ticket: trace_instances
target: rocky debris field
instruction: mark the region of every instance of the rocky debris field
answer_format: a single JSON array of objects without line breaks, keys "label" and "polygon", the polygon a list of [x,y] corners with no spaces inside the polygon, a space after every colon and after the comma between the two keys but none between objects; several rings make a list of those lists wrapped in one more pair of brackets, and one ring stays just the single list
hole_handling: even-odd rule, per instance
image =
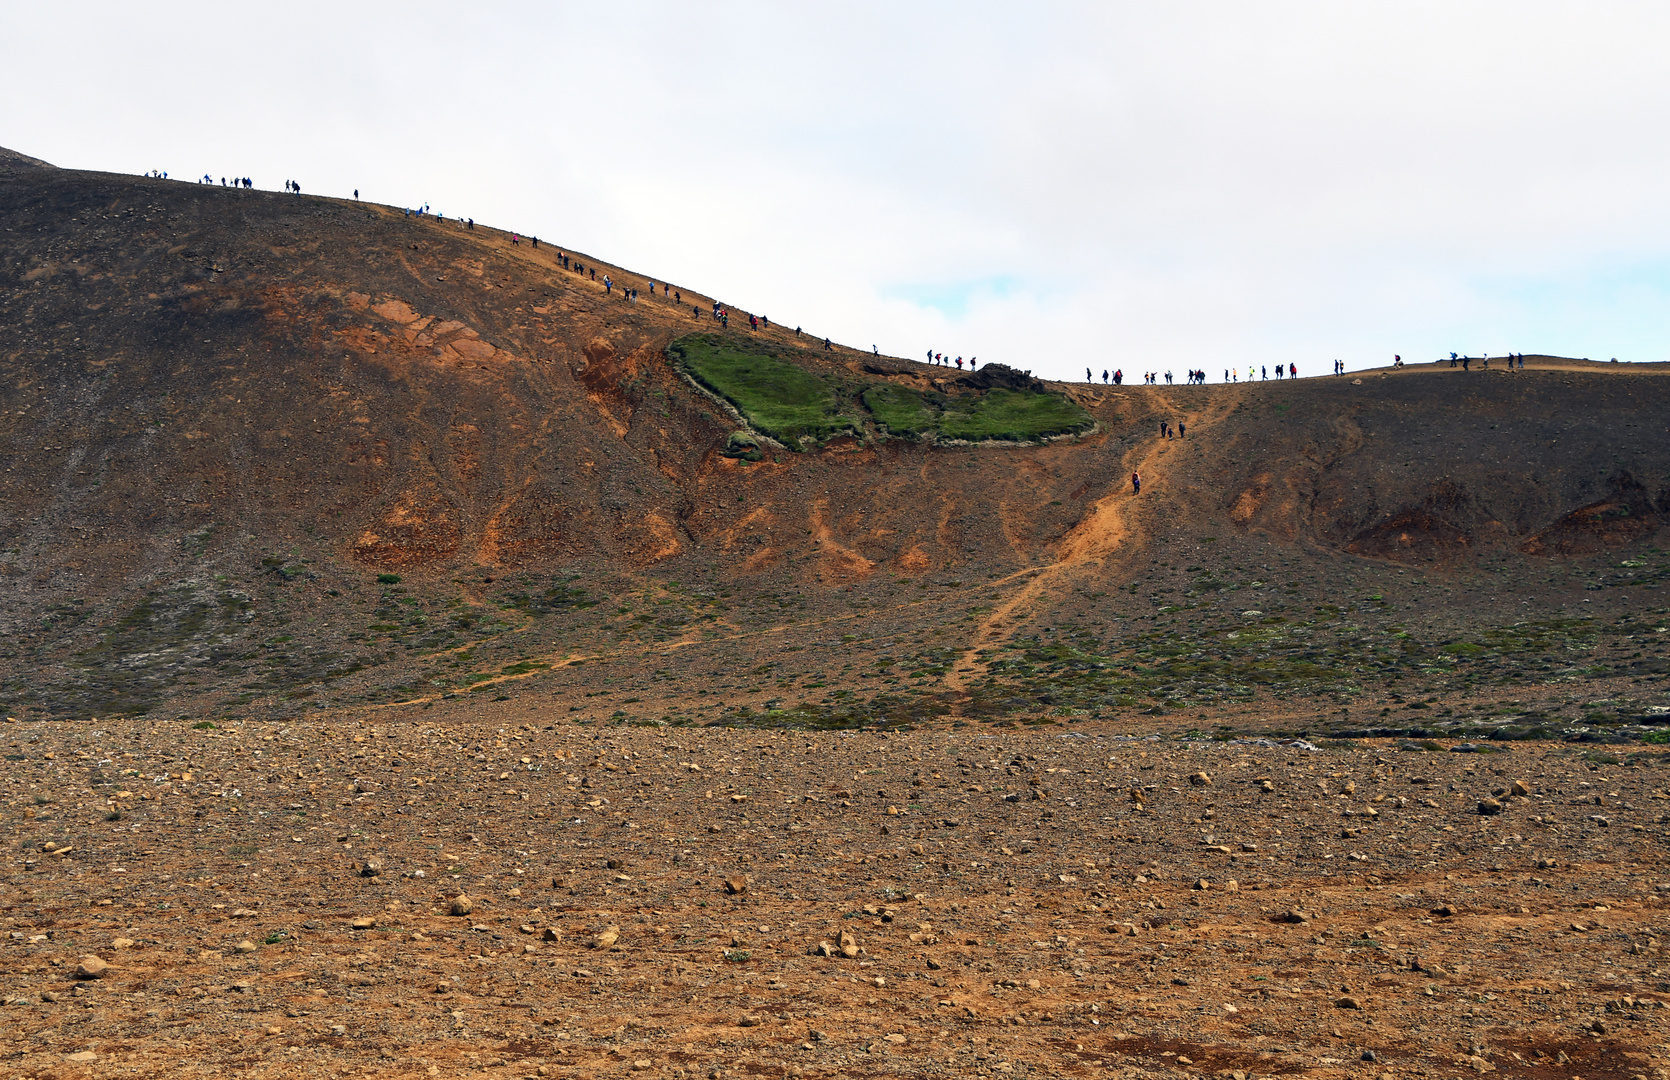
[{"label": "rocky debris field", "polygon": [[7,756],[0,1057],[6,1075],[499,1076],[807,1077],[924,1075],[1457,1077],[1483,1073],[1551,1080],[1666,1076],[1668,762],[1663,752],[1524,742],[1493,746],[1128,737],[1111,728],[786,733],[731,729],[594,728],[534,716],[493,724],[440,707],[414,719],[383,712],[330,723],[23,722],[0,726]]}]

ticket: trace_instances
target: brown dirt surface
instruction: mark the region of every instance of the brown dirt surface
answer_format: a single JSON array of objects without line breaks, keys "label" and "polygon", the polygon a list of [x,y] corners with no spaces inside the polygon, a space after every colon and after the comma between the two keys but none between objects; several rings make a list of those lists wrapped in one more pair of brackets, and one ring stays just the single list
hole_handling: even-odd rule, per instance
[{"label": "brown dirt surface", "polygon": [[[1665,969],[1665,761],[1534,745],[1499,754],[1400,752],[1388,746],[1133,738],[1107,731],[752,732],[493,723],[455,705],[425,716],[350,723],[244,722],[211,729],[141,721],[6,726],[15,787],[4,919],[5,1060],[15,1075],[64,1075],[69,1054],[94,1053],[85,1075],[233,1068],[246,1075],[862,1076],[979,1074],[1346,1076],[1461,1075],[1633,1077],[1661,1068],[1670,988]],[[110,965],[98,980],[74,977],[86,954]]]},{"label": "brown dirt surface", "polygon": [[[715,327],[708,295],[648,296],[645,277],[587,255],[368,204],[21,165],[0,159],[0,733],[7,751],[0,1061],[16,1076],[148,1074],[600,1076],[1074,1075],[1663,1077],[1666,792],[1670,368],[1532,356],[1525,372],[1437,365],[1230,386],[1066,386],[1097,429],[1040,444],[935,445],[879,436],[737,458],[727,450],[740,420],[669,360],[669,343],[694,330],[753,339],[827,378],[952,389],[956,374],[771,328]],[[602,289],[603,275],[647,293],[634,304]]]}]

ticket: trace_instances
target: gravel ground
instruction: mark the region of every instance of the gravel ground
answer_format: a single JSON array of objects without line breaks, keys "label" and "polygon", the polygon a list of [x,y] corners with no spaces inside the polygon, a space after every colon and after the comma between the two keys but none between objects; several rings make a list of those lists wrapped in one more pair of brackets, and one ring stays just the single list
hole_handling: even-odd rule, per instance
[{"label": "gravel ground", "polygon": [[1666,755],[1530,742],[1494,752],[1415,752],[1376,742],[1185,741],[1080,724],[1071,734],[1033,730],[784,733],[477,722],[463,709],[345,722],[201,726],[143,721],[7,724],[7,825],[0,1059],[8,1075],[565,1076],[1167,1075],[1467,1076],[1476,1072],[1563,1080],[1666,1075]]}]

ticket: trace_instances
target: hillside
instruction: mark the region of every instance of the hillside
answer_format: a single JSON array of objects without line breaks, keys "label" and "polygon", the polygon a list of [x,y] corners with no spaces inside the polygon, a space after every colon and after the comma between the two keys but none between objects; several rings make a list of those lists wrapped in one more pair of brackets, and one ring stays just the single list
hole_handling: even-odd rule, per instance
[{"label": "hillside", "polygon": [[[836,725],[969,720],[1052,722],[1141,715],[1141,723],[1418,731],[1444,709],[1450,729],[1640,737],[1663,702],[1666,559],[1659,531],[1670,510],[1670,371],[1534,357],[1523,373],[1419,367],[1356,376],[1189,387],[1047,385],[999,368],[973,376],[835,346],[775,323],[750,331],[746,312],[685,285],[651,297],[647,276],[547,242],[354,202],[12,164],[0,174],[0,391],[7,465],[0,487],[0,705],[20,717],[362,715],[355,710],[494,708],[590,721]],[[1187,439],[1160,439],[1160,421],[1185,422]]]}]

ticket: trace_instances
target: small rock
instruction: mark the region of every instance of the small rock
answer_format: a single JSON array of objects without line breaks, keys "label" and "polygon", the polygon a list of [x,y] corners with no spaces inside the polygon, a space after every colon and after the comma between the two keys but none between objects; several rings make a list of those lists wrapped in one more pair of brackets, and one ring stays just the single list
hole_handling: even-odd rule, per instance
[{"label": "small rock", "polygon": [[1239,885],[1237,880],[1231,879],[1224,884],[1224,891],[1229,892],[1239,892]]},{"label": "small rock", "polygon": [[119,937],[112,940],[111,947],[115,949],[125,949],[132,948],[135,944],[135,940],[124,937]]},{"label": "small rock", "polygon": [[352,919],[351,928],[357,930],[369,930],[375,928],[377,923],[375,917],[364,916]]},{"label": "small rock", "polygon": [[738,1026],[745,1027],[757,1026],[763,1023],[762,1017],[750,1014],[743,1014],[737,1021]]},{"label": "small rock", "polygon": [[619,938],[620,928],[616,925],[611,925],[596,935],[590,944],[593,949],[608,949],[615,946]]},{"label": "small rock", "polygon": [[248,939],[244,939],[237,943],[234,950],[239,954],[249,954],[257,951],[258,947],[254,942]]},{"label": "small rock", "polygon": [[1528,797],[1530,793],[1528,785],[1523,780],[1516,780],[1510,785],[1509,792],[1510,796],[1515,797]]},{"label": "small rock", "polygon": [[541,940],[548,942],[557,942],[561,940],[561,933],[556,927],[546,927],[541,934]]},{"label": "small rock", "polygon": [[54,991],[44,991],[40,996],[42,1001],[46,1003],[58,1003],[61,999],[60,994]]},{"label": "small rock", "polygon": [[1210,882],[1206,879],[1200,878],[1193,884],[1193,889],[1197,891],[1208,891],[1211,887]]},{"label": "small rock", "polygon": [[1351,1010],[1360,1010],[1364,1007],[1358,998],[1348,996],[1338,999],[1335,1004],[1337,1008]]},{"label": "small rock", "polygon": [[729,895],[740,895],[746,891],[748,887],[746,878],[739,876],[733,876],[725,879],[723,884],[725,892]]},{"label": "small rock", "polygon": [[383,870],[382,864],[378,860],[368,859],[362,865],[360,871],[360,876],[366,878],[373,878],[381,875]]},{"label": "small rock", "polygon": [[1290,910],[1280,917],[1282,921],[1292,924],[1309,924],[1312,920],[1312,915],[1296,908]]},{"label": "small rock", "polygon": [[66,1055],[66,1061],[78,1064],[89,1064],[97,1061],[98,1055],[92,1051],[82,1051]]},{"label": "small rock", "polygon": [[1500,813],[1503,808],[1502,803],[1492,796],[1478,800],[1477,811],[1480,816],[1493,816]]},{"label": "small rock", "polygon": [[108,966],[106,962],[97,956],[89,955],[82,957],[75,971],[75,978],[83,980],[94,980],[102,978],[106,972]]},{"label": "small rock", "polygon": [[1189,775],[1189,781],[1191,785],[1199,787],[1208,786],[1212,785],[1212,779],[1208,773],[1202,771]]},{"label": "small rock", "polygon": [[1361,1054],[1360,1059],[1367,1062],[1372,1062],[1377,1061],[1377,1054],[1371,1049],[1367,1049]]},{"label": "small rock", "polygon": [[907,1037],[901,1033],[893,1033],[885,1036],[885,1041],[894,1044],[903,1044],[907,1041]]},{"label": "small rock", "polygon": [[839,938],[838,944],[841,955],[847,958],[856,958],[861,951],[856,938],[848,931],[842,931]]},{"label": "small rock", "polygon": [[1447,903],[1431,909],[1430,913],[1442,917],[1451,917],[1456,914],[1456,910]]},{"label": "small rock", "polygon": [[465,894],[461,893],[451,901],[449,908],[450,914],[454,916],[467,916],[473,912],[473,901]]}]

